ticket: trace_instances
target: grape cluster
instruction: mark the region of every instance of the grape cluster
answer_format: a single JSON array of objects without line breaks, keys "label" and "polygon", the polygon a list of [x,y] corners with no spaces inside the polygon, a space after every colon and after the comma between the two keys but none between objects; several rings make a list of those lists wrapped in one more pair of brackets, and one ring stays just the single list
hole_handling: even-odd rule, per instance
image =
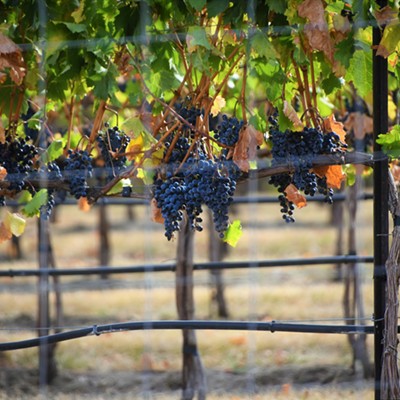
[{"label": "grape cluster", "polygon": [[65,171],[69,172],[69,176],[70,188],[71,194],[77,199],[87,196],[87,178],[91,177],[92,173],[92,159],[89,153],[85,150],[69,150],[68,153],[69,157],[65,160]]},{"label": "grape cluster", "polygon": [[116,175],[117,175],[126,168],[126,162],[127,158],[124,154],[130,140],[128,136],[117,127],[110,128],[109,126],[106,126],[107,130],[97,136],[97,141],[107,174],[107,179],[112,179]]},{"label": "grape cluster", "polygon": [[228,209],[231,203],[236,187],[236,181],[239,175],[237,166],[227,166],[233,163],[226,160],[224,156],[212,160],[207,157],[201,146],[194,146],[185,163],[181,165],[190,147],[190,141],[186,136],[180,136],[175,142],[173,134],[166,144],[166,152],[174,141],[175,145],[170,153],[168,165],[159,168],[154,184],[153,194],[164,219],[165,235],[169,241],[180,228],[180,223],[183,219],[185,212],[192,229],[202,231],[202,216],[203,206],[207,206],[212,212],[215,228],[222,239],[229,225]]},{"label": "grape cluster", "polygon": [[5,143],[0,143],[0,165],[7,170],[6,180],[10,182],[9,189],[18,192],[23,190],[25,184],[24,180],[32,170],[38,151],[35,146],[30,144],[23,138],[11,138],[7,135]]},{"label": "grape cluster", "polygon": [[[47,179],[51,181],[58,180],[62,179],[61,171],[58,165],[54,162],[49,162],[48,164],[40,167],[38,173],[42,174],[46,174]],[[40,210],[41,215],[45,217],[46,219],[50,218],[53,209],[55,205],[55,198],[56,190],[48,188],[47,193],[47,200],[46,204],[41,207]]]},{"label": "grape cluster", "polygon": [[239,138],[239,133],[244,125],[244,120],[239,121],[236,117],[228,117],[227,115],[223,115],[222,120],[220,124],[216,126],[215,131],[215,139],[222,144],[226,146],[230,147],[234,146],[237,142]]},{"label": "grape cluster", "polygon": [[279,198],[283,219],[287,222],[294,222],[293,213],[294,208],[293,203],[288,200],[285,195],[285,190],[289,184],[293,184],[298,190],[303,191],[305,195],[313,196],[317,193],[322,193],[325,197],[325,201],[332,203],[333,190],[327,187],[326,177],[318,177],[312,169],[315,157],[320,154],[330,154],[338,152],[342,152],[345,145],[341,142],[340,137],[334,132],[330,132],[324,133],[318,129],[312,128],[306,128],[301,132],[288,131],[284,132],[279,131],[275,125],[270,132],[270,137],[272,144],[271,154],[273,158],[272,165],[276,165],[288,163],[294,168],[294,173],[289,173],[279,174],[271,177],[269,182],[277,188],[280,194]]},{"label": "grape cluster", "polygon": [[[196,122],[197,118],[204,114],[204,110],[198,108],[193,106],[188,106],[183,103],[176,103],[174,107],[176,112],[186,121],[192,126],[196,126]],[[184,123],[182,127],[183,131],[191,130],[191,127],[187,124]]]}]

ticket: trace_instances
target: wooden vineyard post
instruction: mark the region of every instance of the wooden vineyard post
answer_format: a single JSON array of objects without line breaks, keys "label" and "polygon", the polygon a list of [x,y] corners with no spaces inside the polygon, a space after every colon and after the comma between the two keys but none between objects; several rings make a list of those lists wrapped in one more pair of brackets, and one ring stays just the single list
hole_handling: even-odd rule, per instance
[{"label": "wooden vineyard post", "polygon": [[[176,301],[178,316],[180,320],[190,320],[194,318],[194,313],[195,309],[193,291],[193,244],[194,232],[191,230],[186,217],[182,223],[178,238],[176,274]],[[194,398],[197,391],[197,396],[198,400],[202,400],[206,398],[206,381],[203,367],[197,345],[196,332],[192,329],[182,329],[183,339],[183,344],[182,349],[183,353],[182,378],[182,400],[190,400]]]},{"label": "wooden vineyard post", "polygon": [[[37,319],[39,336],[47,336],[50,332],[50,315],[49,292],[49,274],[40,274],[38,284],[38,314]],[[57,368],[54,355],[55,351],[55,344],[50,344],[43,342],[39,347],[39,385],[42,389],[53,380],[57,374]],[[49,269],[52,251],[50,243],[49,222],[41,212],[38,222],[38,228],[39,238],[38,243],[39,265],[40,270]]]}]

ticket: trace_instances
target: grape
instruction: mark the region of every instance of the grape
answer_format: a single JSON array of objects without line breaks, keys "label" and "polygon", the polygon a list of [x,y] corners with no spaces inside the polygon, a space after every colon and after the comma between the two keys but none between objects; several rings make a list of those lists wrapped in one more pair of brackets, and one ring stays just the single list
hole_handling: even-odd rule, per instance
[{"label": "grape", "polygon": [[287,131],[283,132],[279,131],[276,123],[273,121],[270,131],[270,137],[272,144],[272,166],[288,163],[293,167],[294,173],[289,173],[276,175],[270,178],[269,182],[275,186],[280,194],[279,198],[283,219],[287,222],[294,222],[293,214],[294,206],[285,196],[285,190],[289,184],[293,184],[298,190],[303,191],[305,195],[313,196],[318,192],[324,194],[327,202],[332,203],[332,198],[333,190],[327,187],[326,177],[320,178],[312,170],[314,160],[317,155],[322,154],[331,154],[344,151],[341,149],[345,146],[341,141],[339,136],[334,132],[330,132],[324,133],[318,129],[305,127],[302,132]]},{"label": "grape", "polygon": [[[40,174],[45,173],[48,180],[58,180],[62,179],[61,171],[58,165],[54,162],[48,162],[47,166],[43,166],[39,168],[38,173]],[[47,193],[48,196],[46,204],[40,208],[41,215],[45,217],[46,219],[50,218],[51,214],[56,202],[55,197],[56,190],[48,188]]]},{"label": "grape", "polygon": [[[203,206],[208,207],[212,212],[216,230],[222,238],[229,225],[228,211],[236,188],[236,181],[240,175],[240,170],[233,162],[227,160],[225,155],[213,160],[209,159],[200,144],[193,147],[191,154],[188,154],[191,139],[181,135],[177,140],[173,140],[178,133],[173,133],[165,143],[167,153],[173,141],[175,145],[171,152],[168,164],[159,168],[154,184],[153,194],[164,220],[166,238],[170,240],[175,232],[179,230],[185,212],[191,228],[198,231],[202,230],[202,218]],[[181,164],[187,155],[188,157],[183,165]]]},{"label": "grape", "polygon": [[109,180],[123,171],[126,167],[126,156],[122,155],[125,151],[130,140],[128,136],[117,127],[110,128],[108,125],[106,133],[100,133],[97,137],[97,142],[100,149],[100,152],[105,164],[105,169],[107,172],[107,179]]},{"label": "grape", "polygon": [[38,153],[38,151],[36,147],[28,143],[25,139],[19,138],[12,138],[7,134],[5,143],[0,143],[0,165],[7,170],[6,180],[10,182],[9,190],[18,192],[22,191],[25,185],[24,180],[32,170],[35,159]]},{"label": "grape", "polygon": [[222,118],[222,122],[216,127],[215,132],[215,139],[224,145],[231,147],[236,144],[239,138],[239,133],[244,125],[244,121],[240,121],[234,117],[229,117],[223,114]]},{"label": "grape", "polygon": [[92,159],[88,152],[84,150],[69,150],[68,154],[69,156],[65,163],[65,171],[71,172],[69,177],[71,194],[77,199],[83,197],[87,197],[87,178],[91,177],[92,173]]}]

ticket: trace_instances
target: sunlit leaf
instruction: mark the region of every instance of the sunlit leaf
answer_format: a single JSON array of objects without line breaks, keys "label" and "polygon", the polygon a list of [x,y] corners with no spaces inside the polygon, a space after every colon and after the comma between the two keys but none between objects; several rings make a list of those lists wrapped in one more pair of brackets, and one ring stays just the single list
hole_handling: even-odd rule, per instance
[{"label": "sunlit leaf", "polygon": [[53,140],[53,141],[42,155],[42,160],[47,163],[51,162],[55,160],[60,157],[63,153],[63,150],[65,145],[66,139],[60,139],[58,140]]},{"label": "sunlit leaf", "polygon": [[84,212],[89,212],[91,210],[91,206],[88,201],[87,198],[88,197],[80,197],[78,201],[78,206],[79,210],[83,211]]},{"label": "sunlit leaf", "polygon": [[382,38],[378,46],[377,52],[376,54],[385,58],[395,51],[400,49],[400,24],[398,23],[395,25],[386,26],[384,30]]},{"label": "sunlit leaf", "polygon": [[377,139],[376,142],[382,146],[382,150],[387,154],[395,158],[400,157],[400,125],[395,125],[389,132],[384,134],[380,134]]},{"label": "sunlit leaf", "polygon": [[236,248],[237,244],[241,237],[243,232],[242,233],[242,228],[240,220],[234,220],[229,226],[224,235],[223,241],[229,244],[231,246]]},{"label": "sunlit leaf", "polygon": [[34,216],[39,215],[40,209],[43,206],[47,203],[48,197],[47,189],[42,189],[35,193],[35,194],[29,202],[23,207],[22,212],[25,216],[29,217],[33,217]]},{"label": "sunlit leaf", "polygon": [[211,109],[211,114],[216,115],[221,111],[226,104],[226,101],[222,96],[218,95],[215,99]]},{"label": "sunlit leaf", "polygon": [[186,38],[186,42],[188,49],[189,53],[193,53],[197,50],[199,46],[209,50],[213,49],[212,48],[211,44],[208,39],[206,32],[202,27],[197,26],[193,26],[188,29],[188,32]]},{"label": "sunlit leaf", "polygon": [[25,220],[22,216],[17,213],[13,213],[7,212],[5,216],[5,218],[3,222],[6,228],[10,230],[10,231],[13,235],[18,237],[20,236],[24,233],[26,225],[26,221]]}]

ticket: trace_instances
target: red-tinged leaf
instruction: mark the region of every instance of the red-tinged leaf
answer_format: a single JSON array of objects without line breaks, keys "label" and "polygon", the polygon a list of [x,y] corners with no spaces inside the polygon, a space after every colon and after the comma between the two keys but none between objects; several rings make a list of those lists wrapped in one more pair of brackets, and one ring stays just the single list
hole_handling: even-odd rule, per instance
[{"label": "red-tinged leaf", "polygon": [[2,222],[0,224],[0,243],[2,243],[11,239],[12,237],[12,233],[10,229]]},{"label": "red-tinged leaf", "polygon": [[307,205],[307,201],[305,197],[300,193],[295,185],[291,184],[289,184],[286,188],[285,190],[286,198],[294,204],[299,208],[303,208]]},{"label": "red-tinged leaf", "polygon": [[324,119],[324,124],[325,130],[335,132],[338,136],[339,134],[340,140],[345,144],[345,140],[346,132],[342,123],[337,121],[336,120],[334,115],[332,113],[332,115]]},{"label": "red-tinged leaf", "polygon": [[333,188],[340,189],[341,187],[342,181],[345,180],[346,176],[343,172],[341,166],[339,165],[332,165],[330,166],[329,166],[325,175],[327,179],[327,185],[329,188]]},{"label": "red-tinged leaf", "polygon": [[85,212],[89,212],[91,210],[91,206],[88,201],[86,197],[81,197],[78,201],[78,206],[81,211]]},{"label": "red-tinged leaf", "polygon": [[157,202],[155,198],[152,198],[150,203],[151,211],[151,218],[153,222],[164,224],[164,219],[161,212],[161,209],[158,207]]},{"label": "red-tinged leaf", "polygon": [[259,146],[263,143],[263,134],[255,129],[252,125],[246,125],[241,131],[239,135],[239,139],[235,146],[233,153],[233,160],[238,167],[243,171],[248,172],[250,168],[249,160],[254,160],[256,156],[257,148]]},{"label": "red-tinged leaf", "polygon": [[399,23],[398,22],[398,9],[391,8],[391,7],[387,5],[379,10],[375,10],[374,15],[377,21],[380,26],[384,26],[389,25],[395,22]]},{"label": "red-tinged leaf", "polygon": [[294,130],[298,131],[302,131],[304,128],[304,126],[297,114],[294,108],[285,100],[284,103],[283,107],[283,111],[284,113],[293,124],[294,128]]}]

